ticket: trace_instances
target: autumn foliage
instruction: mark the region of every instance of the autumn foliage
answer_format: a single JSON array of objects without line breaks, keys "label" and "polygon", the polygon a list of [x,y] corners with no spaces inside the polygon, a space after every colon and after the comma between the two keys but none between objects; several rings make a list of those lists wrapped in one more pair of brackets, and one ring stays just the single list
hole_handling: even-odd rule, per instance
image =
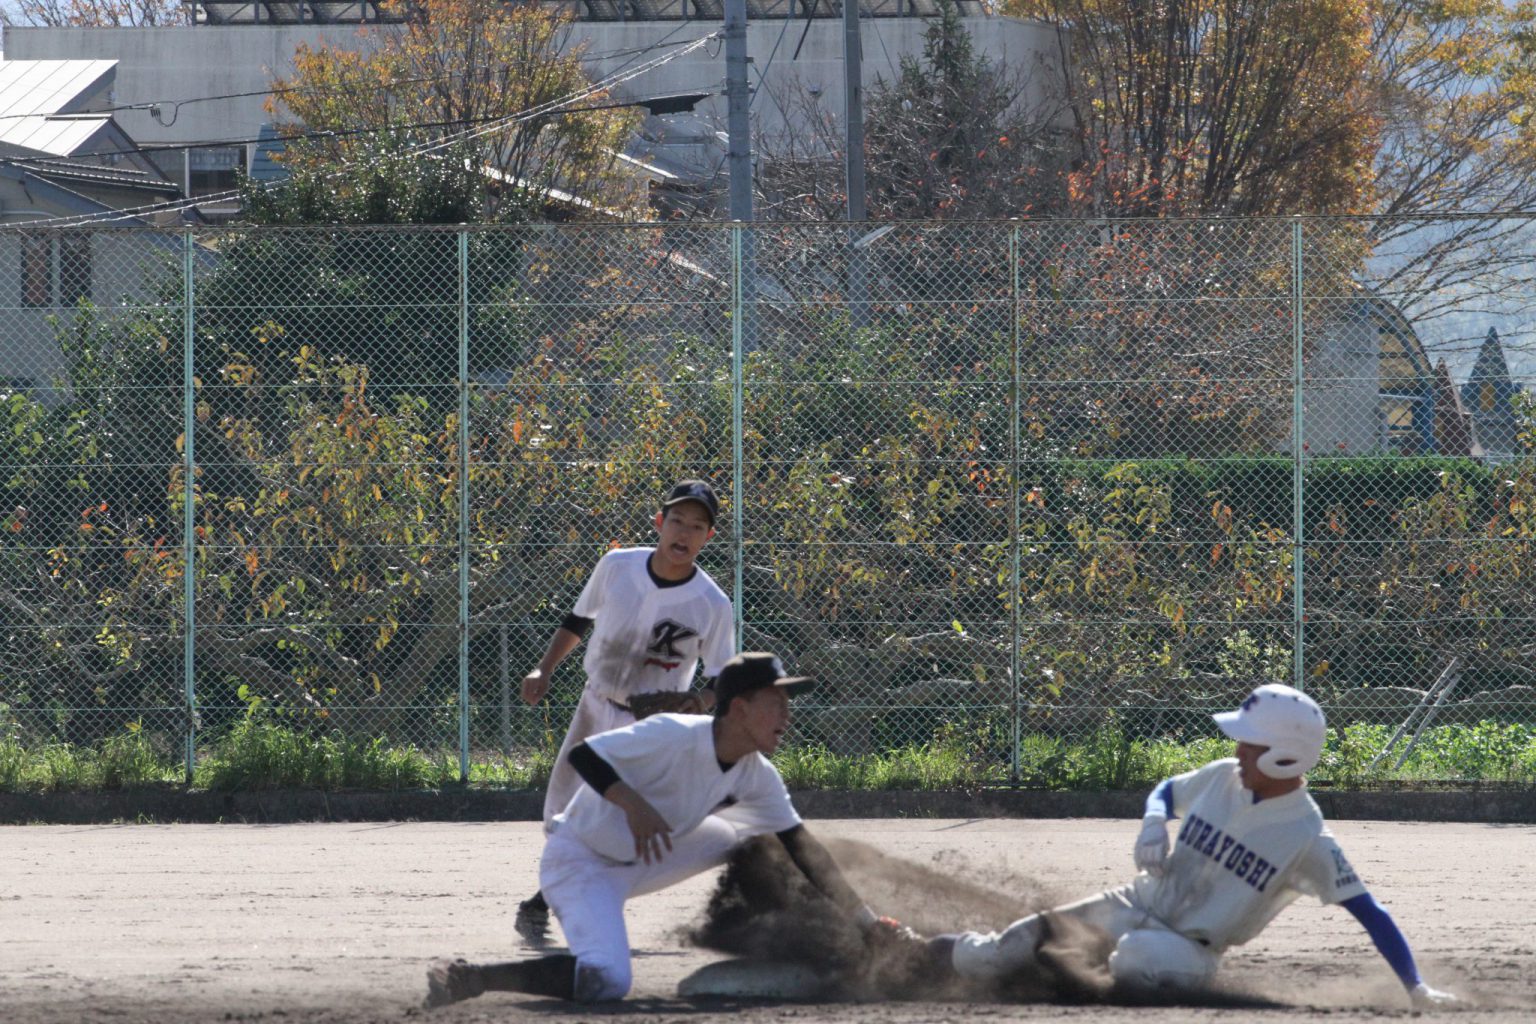
[{"label": "autumn foliage", "polygon": [[1367,210],[1379,128],[1369,84],[1371,30],[1370,5],[1363,0],[1171,0],[1150,4],[1111,0],[1010,0],[1007,12],[1061,26],[1068,59],[1077,73],[1069,78],[1076,139],[1070,193],[1073,210],[1108,215],[1347,213]]},{"label": "autumn foliage", "polygon": [[[289,143],[282,161],[300,180],[344,201],[362,191],[385,197],[371,204],[342,202],[356,220],[391,221],[540,219],[557,207],[562,217],[637,209],[638,187],[617,170],[617,157],[638,117],[632,109],[608,106],[613,98],[593,86],[580,61],[584,46],[566,45],[570,15],[527,4],[507,4],[492,0],[420,0],[403,23],[364,27],[356,44],[297,48],[292,75],[275,79],[269,105],[284,134],[305,136]],[[446,190],[463,194],[462,209],[444,209],[442,218],[421,215],[433,205],[421,192]]]}]

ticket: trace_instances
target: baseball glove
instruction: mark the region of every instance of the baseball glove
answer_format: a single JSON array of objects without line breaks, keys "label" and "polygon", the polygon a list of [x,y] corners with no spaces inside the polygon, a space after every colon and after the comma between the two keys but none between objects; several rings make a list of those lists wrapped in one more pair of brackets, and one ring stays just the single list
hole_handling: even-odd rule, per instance
[{"label": "baseball glove", "polygon": [[631,695],[627,702],[629,709],[637,720],[659,713],[701,714],[705,712],[703,701],[694,691],[647,691]]}]

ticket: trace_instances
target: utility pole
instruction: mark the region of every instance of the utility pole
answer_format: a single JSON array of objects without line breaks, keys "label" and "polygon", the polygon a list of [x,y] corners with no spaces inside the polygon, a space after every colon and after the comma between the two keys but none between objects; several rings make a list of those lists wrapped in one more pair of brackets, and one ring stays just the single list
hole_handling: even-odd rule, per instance
[{"label": "utility pole", "polygon": [[851,324],[856,328],[868,326],[868,293],[865,249],[857,243],[867,217],[861,58],[860,11],[859,0],[843,0],[843,35],[845,67],[845,162],[848,230],[847,299]]},{"label": "utility pole", "polygon": [[753,186],[749,110],[746,0],[724,0],[724,27],[726,62],[726,91],[728,110],[729,215],[731,220],[742,225],[741,287],[742,349],[747,352],[755,350],[755,248],[751,226],[753,219]]}]

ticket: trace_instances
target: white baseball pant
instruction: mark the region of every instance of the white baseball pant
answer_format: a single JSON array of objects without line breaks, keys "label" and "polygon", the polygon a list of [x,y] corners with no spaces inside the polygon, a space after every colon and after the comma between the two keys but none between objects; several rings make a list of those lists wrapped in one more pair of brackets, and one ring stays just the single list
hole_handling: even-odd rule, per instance
[{"label": "white baseball pant", "polygon": [[599,733],[633,724],[636,720],[629,711],[588,689],[584,689],[551,770],[543,807],[543,822],[547,833],[554,816],[564,810],[582,782],[578,772],[569,764],[568,755],[572,749],[590,737]]},{"label": "white baseball pant", "polygon": [[716,816],[708,816],[695,830],[672,838],[673,847],[659,861],[620,863],[596,853],[579,840],[562,835],[558,828],[547,839],[540,863],[540,889],[560,922],[570,950],[576,958],[576,1001],[585,1002],[620,999],[628,993],[632,982],[630,949],[624,917],[624,905],[629,898],[660,890],[723,863],[740,840],[735,826]]},{"label": "white baseball pant", "polygon": [[[1122,887],[1049,911],[1053,915],[1070,918],[1109,936],[1116,943],[1108,963],[1112,977],[1122,985],[1141,989],[1176,988],[1185,991],[1209,986],[1219,966],[1219,955],[1174,931],[1130,902],[1131,887]],[[963,978],[1000,979],[1037,962],[1036,952],[1045,936],[1044,914],[1035,914],[1016,921],[1001,932],[961,934],[951,955],[954,968]]]}]

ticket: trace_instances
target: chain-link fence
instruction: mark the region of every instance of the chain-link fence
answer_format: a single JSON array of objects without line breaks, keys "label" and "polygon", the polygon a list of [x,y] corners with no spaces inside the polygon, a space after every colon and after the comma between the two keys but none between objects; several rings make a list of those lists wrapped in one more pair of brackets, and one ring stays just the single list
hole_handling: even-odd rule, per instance
[{"label": "chain-link fence", "polygon": [[253,714],[458,756],[529,750],[561,732],[582,681],[577,657],[560,674],[552,703],[530,709],[517,692],[599,556],[611,546],[649,543],[659,496],[677,477],[707,475],[725,500],[719,529],[700,561],[734,600],[741,647],[774,650],[825,684],[797,707],[796,742],[854,755],[955,740],[1017,781],[1038,744],[1095,736],[1192,741],[1213,735],[1208,716],[1260,680],[1289,681],[1318,696],[1338,728],[1404,729],[1395,752],[1450,725],[1526,744],[1536,715],[1530,655],[1536,651],[1536,469],[1523,394],[1518,295],[1463,280],[1464,308],[1415,328],[1423,296],[1385,288],[1355,222],[1303,221],[841,225],[200,230],[174,233],[22,229],[0,231],[0,448],[0,723],[18,743],[97,743],[130,727],[196,754]]}]

